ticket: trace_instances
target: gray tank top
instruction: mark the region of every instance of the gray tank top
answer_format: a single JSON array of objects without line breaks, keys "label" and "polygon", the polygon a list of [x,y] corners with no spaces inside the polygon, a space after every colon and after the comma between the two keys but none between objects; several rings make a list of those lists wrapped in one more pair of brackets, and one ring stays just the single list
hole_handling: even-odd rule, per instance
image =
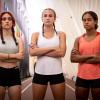
[{"label": "gray tank top", "polygon": [[0,53],[10,53],[8,54],[13,53],[17,53],[18,51],[18,45],[15,44],[15,42],[12,37],[11,38],[7,39],[9,38],[4,38],[4,39],[6,43],[4,45],[1,40],[0,38]]},{"label": "gray tank top", "polygon": [[[13,41],[13,37],[9,38],[4,38],[4,39],[6,43],[4,44],[3,45],[1,38],[0,41],[0,53],[6,53],[9,54],[7,53],[11,54],[16,53],[20,50],[18,50],[18,45],[16,45],[14,39]],[[17,59],[3,59],[5,60],[0,60],[4,62],[10,62],[8,63],[13,62],[19,62],[15,60]]]}]

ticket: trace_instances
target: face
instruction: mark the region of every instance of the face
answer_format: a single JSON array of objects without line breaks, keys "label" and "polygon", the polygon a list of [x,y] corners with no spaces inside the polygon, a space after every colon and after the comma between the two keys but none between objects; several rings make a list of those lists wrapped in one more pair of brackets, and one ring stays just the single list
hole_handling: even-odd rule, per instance
[{"label": "face", "polygon": [[55,21],[54,12],[51,10],[44,10],[43,14],[42,15],[42,20],[44,24],[45,25],[49,26],[53,25],[53,24]]},{"label": "face", "polygon": [[6,13],[6,15],[5,13],[2,17],[2,28],[5,29],[11,29],[12,27],[12,17],[10,15]]},{"label": "face", "polygon": [[83,25],[86,30],[88,30],[95,29],[95,25],[96,23],[91,15],[87,13],[87,15],[86,13],[83,17]]}]

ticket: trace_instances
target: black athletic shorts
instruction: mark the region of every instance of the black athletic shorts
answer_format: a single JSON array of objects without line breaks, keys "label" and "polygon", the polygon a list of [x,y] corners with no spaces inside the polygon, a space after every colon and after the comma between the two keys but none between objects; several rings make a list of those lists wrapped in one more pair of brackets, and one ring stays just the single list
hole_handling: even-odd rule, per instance
[{"label": "black athletic shorts", "polygon": [[21,85],[21,82],[19,68],[18,67],[10,68],[6,68],[0,67],[0,86],[6,87],[6,86],[10,87],[11,86],[17,85]]},{"label": "black athletic shorts", "polygon": [[52,75],[43,75],[35,73],[33,77],[33,78],[32,82],[37,84],[46,85],[47,85],[49,81],[50,85],[57,84],[65,82],[65,80],[63,74],[64,73]]},{"label": "black athletic shorts", "polygon": [[100,78],[98,79],[88,80],[77,77],[76,82],[76,84],[75,85],[79,87],[90,88],[100,88]]}]

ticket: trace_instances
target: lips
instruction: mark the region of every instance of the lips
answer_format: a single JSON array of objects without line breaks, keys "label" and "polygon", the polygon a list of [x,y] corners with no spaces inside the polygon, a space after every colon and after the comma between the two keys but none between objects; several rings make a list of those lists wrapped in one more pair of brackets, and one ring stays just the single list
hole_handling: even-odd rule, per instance
[{"label": "lips", "polygon": [[89,25],[84,25],[84,27],[89,27]]},{"label": "lips", "polygon": [[5,24],[5,26],[9,26],[9,24]]},{"label": "lips", "polygon": [[46,23],[50,23],[50,21],[46,21]]}]

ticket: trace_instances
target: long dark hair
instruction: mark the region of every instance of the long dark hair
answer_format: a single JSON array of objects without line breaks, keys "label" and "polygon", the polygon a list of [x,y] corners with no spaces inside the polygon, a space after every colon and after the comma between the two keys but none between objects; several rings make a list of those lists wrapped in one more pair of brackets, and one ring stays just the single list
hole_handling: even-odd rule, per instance
[{"label": "long dark hair", "polygon": [[[54,13],[54,17],[56,20],[56,13],[53,9],[49,8],[47,8],[43,10],[42,15],[43,17],[43,12],[46,10],[50,10]],[[44,23],[42,26],[42,31],[44,37]],[[53,23],[54,30],[56,33],[57,35],[57,32],[55,28],[55,23]]]},{"label": "long dark hair", "polygon": [[5,44],[4,37],[3,37],[2,24],[2,16],[5,14],[9,14],[11,16],[12,22],[12,26],[11,31],[12,29],[12,35],[16,45],[18,45],[15,35],[14,27],[15,25],[15,19],[11,13],[12,12],[2,12],[0,15],[0,33],[1,39],[3,44]]},{"label": "long dark hair", "polygon": [[97,24],[95,24],[95,29],[99,28],[98,27],[98,18],[97,14],[93,11],[88,11],[84,12],[84,14],[82,16],[82,21],[84,16],[84,15],[89,14],[92,16],[93,20],[97,22]]}]

